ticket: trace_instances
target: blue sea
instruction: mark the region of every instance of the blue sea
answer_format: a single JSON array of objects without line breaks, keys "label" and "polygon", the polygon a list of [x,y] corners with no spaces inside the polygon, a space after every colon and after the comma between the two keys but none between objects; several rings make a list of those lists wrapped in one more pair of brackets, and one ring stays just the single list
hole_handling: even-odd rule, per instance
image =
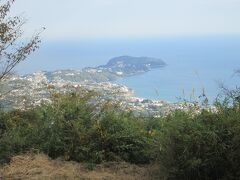
[{"label": "blue sea", "polygon": [[233,88],[240,85],[240,76],[236,75],[235,71],[240,68],[240,36],[205,36],[189,37],[176,37],[132,39],[94,39],[75,40],[43,41],[39,50],[31,56],[17,68],[17,72],[21,74],[26,74],[41,70],[52,71],[62,69],[80,69],[86,67],[92,67],[104,64],[111,58],[124,55],[137,56],[146,56],[160,58],[166,62],[167,66],[161,69],[155,69],[149,72],[142,74],[117,80],[116,82],[127,86],[134,90],[136,96],[151,99],[159,99],[174,102],[178,101],[178,98],[185,98],[195,100],[204,90],[209,99],[213,100],[219,92],[219,85],[223,84],[229,88]]}]

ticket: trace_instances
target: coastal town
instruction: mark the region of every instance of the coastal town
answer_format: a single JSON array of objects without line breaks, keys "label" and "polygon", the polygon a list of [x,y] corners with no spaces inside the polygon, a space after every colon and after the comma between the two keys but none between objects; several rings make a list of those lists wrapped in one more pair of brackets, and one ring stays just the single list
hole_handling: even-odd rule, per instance
[{"label": "coastal town", "polygon": [[49,72],[37,72],[29,75],[21,76],[13,76],[2,84],[2,95],[0,99],[0,104],[6,108],[21,109],[40,105],[43,103],[51,103],[51,93],[59,93],[63,94],[72,92],[76,92],[82,89],[95,92],[98,94],[96,101],[100,102],[107,101],[111,101],[119,104],[122,108],[127,109],[133,112],[137,115],[144,116],[154,115],[155,116],[159,116],[167,114],[172,111],[177,109],[186,110],[194,105],[191,103],[181,102],[175,103],[168,102],[161,100],[152,100],[134,96],[134,91],[126,86],[107,81],[105,82],[96,82],[89,80],[80,81],[76,81],[76,79],[68,80],[71,78],[65,78],[70,76],[74,77],[79,75],[79,71],[69,70],[67,74],[66,71],[58,71],[52,73],[55,75],[53,79],[49,79]]}]

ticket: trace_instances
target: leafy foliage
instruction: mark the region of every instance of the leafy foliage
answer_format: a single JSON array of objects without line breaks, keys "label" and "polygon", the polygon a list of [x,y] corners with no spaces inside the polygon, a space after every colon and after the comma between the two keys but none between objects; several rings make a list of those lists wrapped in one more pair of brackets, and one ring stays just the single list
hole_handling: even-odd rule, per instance
[{"label": "leafy foliage", "polygon": [[130,112],[126,112],[116,111],[112,105],[103,105],[96,107],[89,102],[93,94],[88,93],[83,96],[74,93],[67,95],[63,95],[54,94],[52,105],[43,105],[34,109],[26,111],[15,111],[8,113],[3,113],[0,119],[1,125],[1,136],[0,145],[7,146],[5,149],[1,148],[0,153],[0,158],[4,160],[12,155],[33,149],[37,149],[47,154],[53,158],[62,157],[67,160],[83,161],[97,163],[105,161],[115,161],[122,160],[139,163],[145,162],[149,161],[144,151],[146,143],[146,140],[140,130],[144,126],[143,122],[136,120]]},{"label": "leafy foliage", "polygon": [[156,136],[155,142],[157,142],[159,151],[158,156],[161,172],[169,179],[238,179],[240,175],[239,171],[240,167],[240,145],[239,147],[240,139],[240,111],[239,104],[235,104],[233,107],[219,106],[217,112],[215,113],[204,110],[199,114],[194,116],[187,112],[176,111],[175,113],[161,120],[161,127],[158,136]]},{"label": "leafy foliage", "polygon": [[15,1],[16,0],[8,0],[4,1],[0,1],[0,68],[0,81],[4,80],[11,72],[16,66],[18,64],[22,61],[26,59],[28,55],[29,55],[36,50],[39,46],[40,40],[39,36],[40,32],[32,36],[32,37],[29,41],[24,43],[20,42],[23,32],[22,28],[26,21],[20,16],[10,16],[9,13],[11,9],[12,5]]},{"label": "leafy foliage", "polygon": [[12,156],[29,151],[38,151],[43,152],[53,158],[62,158],[66,160],[73,160],[93,164],[108,161],[125,161],[133,163],[158,163],[160,170],[160,178],[167,179],[239,179],[240,175],[239,171],[240,167],[240,106],[239,102],[235,102],[229,106],[225,102],[216,102],[217,109],[214,113],[209,110],[204,110],[197,114],[192,111],[186,112],[180,111],[176,111],[166,117],[158,118],[146,118],[136,117],[130,112],[120,110],[117,105],[110,102],[102,104],[94,105],[92,104],[95,94],[91,92],[83,92],[78,94],[74,93],[65,95],[57,94],[53,94],[52,100],[52,104],[47,104],[25,111],[17,110],[9,112],[1,112],[0,117],[0,162],[7,162]]}]

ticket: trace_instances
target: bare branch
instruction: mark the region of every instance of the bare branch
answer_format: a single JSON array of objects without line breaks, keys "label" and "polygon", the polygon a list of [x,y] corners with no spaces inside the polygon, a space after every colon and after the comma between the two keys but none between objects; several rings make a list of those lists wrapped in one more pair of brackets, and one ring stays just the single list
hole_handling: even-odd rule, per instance
[{"label": "bare branch", "polygon": [[[5,79],[20,62],[25,60],[29,55],[37,49],[39,48],[39,43],[41,42],[40,37],[40,35],[45,28],[42,28],[42,30],[35,34],[33,36],[29,41],[24,43],[20,42],[23,32],[22,28],[26,22],[26,20],[20,16],[15,16],[13,17],[9,16],[9,14],[12,4],[16,1],[14,0],[7,0],[1,5],[0,6],[0,82]],[[0,4],[2,1],[0,0]]]}]

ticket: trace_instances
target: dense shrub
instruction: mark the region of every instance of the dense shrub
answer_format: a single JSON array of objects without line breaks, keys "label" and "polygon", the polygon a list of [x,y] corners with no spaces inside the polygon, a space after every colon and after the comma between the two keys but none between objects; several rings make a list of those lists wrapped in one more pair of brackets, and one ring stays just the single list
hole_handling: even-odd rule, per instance
[{"label": "dense shrub", "polygon": [[237,106],[232,108],[227,108],[217,113],[214,113],[206,111],[202,111],[200,115],[192,116],[189,113],[178,111],[161,120],[162,122],[161,129],[158,136],[156,138],[156,142],[158,142],[159,153],[158,157],[162,174],[169,179],[240,179],[240,112]]},{"label": "dense shrub", "polygon": [[217,103],[217,111],[213,112],[205,110],[197,114],[192,111],[186,112],[180,111],[176,111],[166,117],[158,118],[144,118],[136,117],[130,112],[120,110],[120,108],[111,102],[96,105],[92,105],[94,94],[90,93],[78,94],[74,93],[66,95],[54,94],[51,104],[44,105],[24,111],[18,110],[0,113],[0,163],[8,161],[12,156],[29,151],[38,151],[43,152],[53,158],[62,158],[66,160],[73,160],[81,162],[98,163],[106,161],[127,161],[133,163],[148,163],[157,162],[159,166],[160,178],[167,179],[240,179],[240,108],[238,100],[229,106],[225,103]]},{"label": "dense shrub", "polygon": [[0,148],[0,157],[1,161],[5,161],[15,154],[31,150],[38,150],[47,154],[53,158],[62,157],[67,160],[83,161],[97,163],[105,161],[117,161],[122,160],[137,163],[150,162],[146,150],[149,145],[148,140],[144,135],[144,124],[142,120],[136,118],[129,112],[124,112],[116,109],[114,105],[101,105],[97,107],[93,106],[90,102],[93,95],[88,93],[83,95],[74,94],[62,95],[55,94],[53,98],[53,103],[48,105],[43,105],[34,109],[25,111],[13,111],[9,113],[2,113],[0,120]]},{"label": "dense shrub", "polygon": [[30,124],[28,121],[32,116],[31,112],[12,111],[14,112],[6,113],[0,113],[0,162],[4,162],[5,160],[9,160],[10,157],[16,153],[22,152],[26,149],[31,145],[31,135],[32,125],[36,124],[33,122]]}]

